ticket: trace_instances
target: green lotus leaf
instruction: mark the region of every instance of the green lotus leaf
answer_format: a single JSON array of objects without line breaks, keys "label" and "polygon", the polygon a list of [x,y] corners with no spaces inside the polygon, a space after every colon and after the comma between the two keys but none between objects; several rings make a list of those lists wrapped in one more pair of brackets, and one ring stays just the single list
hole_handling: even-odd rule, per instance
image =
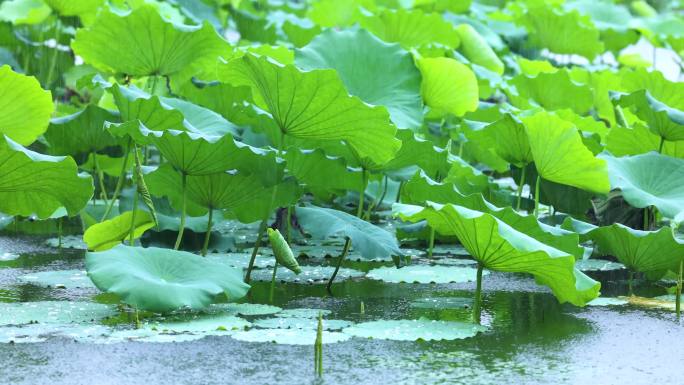
[{"label": "green lotus leaf", "polygon": [[86,272],[82,270],[57,270],[55,271],[44,271],[26,274],[18,277],[19,281],[37,286],[48,288],[79,289],[96,289],[92,282],[88,277]]},{"label": "green lotus leaf", "polygon": [[474,111],[478,108],[479,94],[477,80],[474,73],[466,66],[453,59],[442,57],[440,58],[426,58],[418,60],[418,67],[422,75],[421,93],[425,104],[432,109],[432,114],[439,116],[451,113],[457,116],[461,116],[470,111]]},{"label": "green lotus leaf", "polygon": [[[391,161],[383,165],[382,168],[387,174],[396,179],[405,179],[410,178],[419,168],[428,174],[440,179],[447,175],[450,169],[449,160],[449,153],[446,148],[440,148],[435,146],[433,142],[423,139],[412,131],[407,129],[402,129],[397,131],[397,138],[402,141],[402,145],[399,151]],[[408,175],[402,178],[403,173]]]},{"label": "green lotus leaf", "polygon": [[99,8],[104,5],[105,0],[81,0],[77,1],[69,0],[43,0],[49,7],[62,16],[77,16],[86,24],[90,24],[95,17]]},{"label": "green lotus leaf", "polygon": [[538,283],[549,287],[560,302],[569,302],[577,306],[582,306],[598,296],[600,283],[593,280],[574,268],[575,257],[572,255],[545,244],[489,214],[450,204],[445,205],[431,204],[425,208],[419,208],[407,213],[398,213],[402,219],[412,221],[426,220],[439,234],[456,236],[470,254],[487,269],[508,272],[528,273],[533,275]]},{"label": "green lotus leaf", "polygon": [[[262,219],[271,214],[270,200],[274,198],[273,207],[284,207],[295,203],[301,194],[298,184],[291,178],[286,178],[273,186],[274,177],[266,178],[262,175],[251,173],[248,168],[239,166],[240,172],[221,172],[197,176],[187,175],[187,195],[186,210],[190,216],[199,216],[206,215],[210,207],[216,209],[223,209],[234,216],[243,223],[250,223]],[[165,164],[146,176],[146,180],[153,195],[168,197],[172,207],[178,210],[182,209],[182,177],[170,164]],[[253,161],[248,158],[244,160],[253,165]]]},{"label": "green lotus leaf", "polygon": [[528,30],[529,42],[533,47],[546,48],[557,54],[578,54],[591,60],[597,55],[603,53],[604,46],[600,39],[600,32],[594,25],[589,17],[581,14],[575,10],[565,12],[539,0],[522,12],[517,21]]},{"label": "green lotus leaf", "polygon": [[[627,155],[636,155],[654,151],[658,151],[660,147],[661,137],[653,133],[649,128],[642,124],[636,124],[630,128],[619,126],[612,127],[606,139],[606,149],[612,154],[619,157]],[[663,143],[662,154],[684,159],[684,141],[667,141]]]},{"label": "green lotus leaf", "polygon": [[237,127],[219,114],[207,108],[202,107],[190,102],[180,99],[175,98],[161,97],[160,100],[162,105],[170,107],[182,113],[185,120],[185,125],[189,131],[212,135],[220,136],[229,134],[232,135],[237,135]]},{"label": "green lotus leaf", "polygon": [[[318,326],[318,320],[314,318],[278,317],[278,318],[261,319],[255,321],[255,325],[261,328],[276,329],[305,329],[316,330]],[[323,330],[339,330],[352,325],[352,322],[344,320],[336,320],[334,319],[330,320],[322,319],[322,326]]]},{"label": "green lotus leaf", "polygon": [[316,24],[322,27],[339,27],[352,25],[360,16],[361,12],[360,5],[368,9],[372,8],[374,2],[366,0],[319,0],[312,3],[306,15],[310,19]]},{"label": "green lotus leaf", "polygon": [[598,228],[590,231],[587,236],[599,247],[599,251],[605,255],[611,255],[615,257],[628,268],[635,271],[644,273],[650,280],[657,280],[663,277],[669,270],[678,272],[680,262],[684,257],[684,241],[675,239],[672,230],[668,227],[663,227],[656,231],[647,231],[635,230],[621,224],[616,224]]},{"label": "green lotus leaf", "polygon": [[219,75],[222,81],[237,86],[249,86],[258,105],[270,112],[282,133],[295,138],[325,141],[346,141],[362,159],[366,158],[377,164],[387,163],[399,149],[402,143],[394,138],[396,130],[390,123],[387,111],[382,107],[372,107],[364,103],[357,97],[349,96],[342,82],[334,70],[327,69],[302,72],[292,65],[282,66],[263,57],[259,58],[247,55],[219,66]]},{"label": "green lotus leaf", "polygon": [[124,14],[104,7],[90,27],[78,29],[71,45],[75,53],[83,58],[85,62],[102,71],[126,74],[130,76],[169,76],[193,68],[198,68],[205,64],[215,62],[219,56],[231,56],[230,46],[218,34],[210,24],[206,23],[201,26],[186,26],[166,21],[153,6],[145,5]]},{"label": "green lotus leaf", "polygon": [[[96,154],[97,162],[97,170],[101,170],[105,174],[113,177],[117,177],[120,175],[124,160],[124,157],[111,157],[106,155]],[[83,170],[89,172],[95,172],[96,168],[92,152],[87,158],[85,162],[78,166]],[[130,172],[133,169],[135,161],[133,156],[129,156],[126,162],[126,170]]]},{"label": "green lotus leaf", "polygon": [[245,296],[250,286],[244,283],[241,270],[208,261],[195,254],[167,249],[131,247],[122,244],[106,251],[86,253],[86,270],[95,284],[100,290],[116,294],[126,303],[139,309],[157,312],[166,312],[185,307],[200,309],[208,306],[219,294],[225,294],[229,300],[234,301]]},{"label": "green lotus leaf", "polygon": [[611,95],[615,104],[624,107],[630,107],[639,118],[647,123],[648,128],[654,133],[666,140],[673,141],[677,141],[684,140],[684,111],[678,109],[667,105],[654,97],[646,90],[639,90],[630,94],[612,93]]},{"label": "green lotus leaf", "polygon": [[489,189],[489,177],[465,161],[461,158],[453,155],[450,160],[451,162],[451,167],[447,175],[444,179],[444,182],[453,184],[459,191],[467,195],[478,193],[486,193]]},{"label": "green lotus leaf", "polygon": [[274,256],[278,264],[282,265],[296,274],[300,274],[301,269],[290,247],[278,229],[267,228],[267,233]]},{"label": "green lotus leaf", "polygon": [[621,71],[621,82],[619,87],[613,87],[612,90],[619,90],[630,93],[641,90],[647,90],[653,98],[673,108],[680,110],[684,110],[684,83],[667,80],[660,71],[650,71],[646,69],[637,69],[632,71]]},{"label": "green lotus leaf", "polygon": [[[290,270],[284,269],[278,269],[276,275],[275,279],[279,282],[300,283],[309,284],[313,282],[319,282],[328,281],[336,269],[332,266],[308,265],[302,265],[299,275]],[[362,277],[366,274],[361,271],[348,268],[340,268],[335,280],[342,281]],[[260,269],[252,271],[252,279],[256,281],[267,282],[271,282],[272,278],[272,270]]]},{"label": "green lotus leaf", "polygon": [[416,265],[411,265],[402,268],[390,267],[382,267],[370,270],[367,274],[367,278],[378,280],[391,283],[420,283],[424,284],[435,283],[440,284],[451,283],[476,282],[477,269],[472,267],[450,266]]},{"label": "green lotus leaf", "polygon": [[677,223],[684,221],[684,186],[681,182],[684,177],[684,160],[663,155],[653,152],[643,154],[618,158],[608,155],[599,156],[607,162],[609,171],[611,188],[620,189],[625,200],[633,207],[642,208],[655,205],[663,216],[674,219]]},{"label": "green lotus leaf", "polygon": [[460,24],[456,29],[462,43],[460,49],[468,60],[473,63],[488,69],[500,75],[504,73],[505,68],[503,63],[492,49],[484,38],[469,24]]},{"label": "green lotus leaf", "polygon": [[72,158],[47,156],[29,150],[5,136],[0,142],[0,211],[7,214],[14,215],[28,216],[35,214],[41,219],[49,218],[59,207],[65,207],[69,216],[74,216],[84,207],[93,194],[93,183],[91,177],[78,175],[78,167]]},{"label": "green lotus leaf", "polygon": [[588,148],[583,144],[581,135],[573,125],[554,114],[543,111],[530,116],[522,117],[529,140],[530,147],[537,171],[542,178],[554,182],[598,193],[605,194],[611,189],[605,160],[596,158]]},{"label": "green lotus leaf", "polygon": [[565,8],[571,10],[576,10],[581,14],[589,16],[594,24],[600,31],[601,39],[604,43],[607,49],[612,51],[617,52],[629,45],[637,42],[639,35],[637,31],[630,28],[633,22],[633,18],[628,9],[623,5],[606,2],[600,2],[588,0],[579,0],[564,4]]},{"label": "green lotus leaf", "polygon": [[[572,231],[563,230],[540,222],[532,215],[522,215],[511,207],[500,208],[485,200],[482,194],[463,195],[450,183],[438,183],[423,174],[417,174],[403,186],[401,194],[401,201],[408,204],[424,206],[430,202],[442,204],[452,204],[485,213],[494,217],[516,230],[545,244],[575,256],[577,259],[582,258],[584,251],[579,245],[579,236]],[[397,204],[397,209],[403,212],[412,208],[403,208]]]},{"label": "green lotus leaf", "polygon": [[335,236],[344,236],[350,238],[355,251],[359,252],[364,259],[388,259],[392,257],[399,257],[404,254],[399,248],[396,238],[389,232],[379,227],[369,223],[355,216],[337,210],[313,206],[296,208],[297,218],[302,228],[316,238],[323,239]]},{"label": "green lotus leaf", "polygon": [[[421,76],[414,64],[412,56],[398,45],[385,43],[365,30],[357,29],[338,31],[330,29],[325,31],[314,39],[305,47],[297,51],[296,62],[297,66],[305,70],[331,68],[336,70],[349,92],[369,104],[385,106],[388,110],[392,121],[400,128],[417,128],[421,126],[423,117],[420,92]],[[358,71],[362,67],[365,71]]]},{"label": "green lotus leaf", "polygon": [[[540,202],[547,205],[553,206],[555,210],[573,215],[579,218],[585,218],[588,212],[592,207],[592,200],[595,196],[595,193],[579,188],[564,184],[553,182],[542,178],[540,182]],[[526,168],[526,184],[532,188],[535,186],[538,173],[534,164],[529,164]]]},{"label": "green lotus leaf", "polygon": [[[133,238],[137,239],[146,231],[156,225],[153,217],[148,211],[136,210],[135,215],[133,211],[128,211],[111,219],[90,226],[85,232],[83,236],[83,240],[91,251],[102,251],[111,249],[125,240],[129,240],[131,227],[133,224]],[[134,214],[136,219],[132,225]]]},{"label": "green lotus leaf", "polygon": [[[253,329],[234,333],[230,336],[238,341],[251,342],[271,343],[289,345],[314,345],[317,337],[317,330],[305,329]],[[321,339],[323,344],[329,344],[341,342],[349,340],[352,336],[338,332],[321,331]],[[339,0],[335,0],[337,3]]]},{"label": "green lotus leaf", "polygon": [[22,145],[29,145],[47,129],[50,117],[54,109],[51,93],[42,89],[37,79],[14,72],[8,65],[2,65],[0,69],[0,135],[5,134],[11,139]]},{"label": "green lotus leaf", "polygon": [[120,142],[110,134],[105,128],[105,121],[114,122],[118,120],[115,114],[94,105],[88,105],[86,108],[73,114],[58,118],[52,119],[48,128],[44,135],[49,145],[49,153],[59,155],[74,155],[95,152],[104,148],[118,146]]},{"label": "green lotus leaf", "polygon": [[343,329],[343,333],[362,338],[368,338],[386,340],[409,341],[416,341],[420,340],[427,341],[456,340],[464,339],[473,337],[482,332],[486,331],[487,327],[471,323],[452,321],[430,320],[425,318],[421,318],[417,320],[387,320],[371,321],[362,323]]},{"label": "green lotus leaf", "polygon": [[555,110],[569,108],[578,114],[583,115],[591,109],[593,100],[592,91],[587,85],[580,84],[571,79],[569,72],[564,69],[549,73],[540,73],[533,77],[522,74],[513,77],[508,83],[515,88],[507,91],[514,105],[521,108],[527,108],[537,105],[549,110]]},{"label": "green lotus leaf", "polygon": [[283,20],[281,28],[283,32],[291,43],[296,47],[302,47],[306,45],[316,36],[321,32],[321,28],[313,23],[312,20],[299,18],[291,14],[286,14],[287,18]]},{"label": "green lotus leaf", "polygon": [[4,21],[9,22],[15,25],[28,24],[28,25],[41,24],[51,13],[51,9],[41,0],[8,0],[0,4],[0,21]]},{"label": "green lotus leaf", "polygon": [[427,14],[420,10],[388,10],[379,14],[362,18],[360,22],[361,26],[387,42],[396,42],[406,49],[417,48],[433,44],[439,44],[452,49],[458,47],[460,43],[459,35],[453,25],[443,19],[441,15],[434,13]]},{"label": "green lotus leaf", "polygon": [[[309,150],[302,150],[294,147],[290,147],[285,155],[288,170],[297,180],[318,197],[324,197],[338,192],[342,193],[346,191],[360,191],[363,187],[363,178],[361,170],[349,168],[343,158],[327,156],[321,149]],[[331,175],[336,175],[332,179]]]},{"label": "green lotus leaf", "polygon": [[474,132],[475,138],[483,145],[491,145],[498,156],[516,167],[521,168],[533,161],[533,159],[527,135],[524,124],[514,114],[506,113],[502,118],[493,123],[488,124],[485,128]]}]

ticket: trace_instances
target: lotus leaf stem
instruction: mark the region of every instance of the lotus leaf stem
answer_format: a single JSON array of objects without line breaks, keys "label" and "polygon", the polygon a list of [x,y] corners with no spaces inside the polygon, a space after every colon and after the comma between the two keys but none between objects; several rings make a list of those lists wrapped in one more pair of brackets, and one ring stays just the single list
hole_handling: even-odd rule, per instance
[{"label": "lotus leaf stem", "polygon": [[269,303],[273,303],[274,298],[274,294],[276,281],[276,276],[279,263],[276,261],[273,268],[272,276],[270,285],[269,296]]},{"label": "lotus leaf stem", "polygon": [[628,274],[628,294],[629,296],[633,296],[633,288],[634,272],[630,270]]},{"label": "lotus leaf stem", "polygon": [[181,214],[179,229],[177,238],[174,246],[174,250],[179,250],[184,231],[186,218],[187,194],[187,174],[184,172],[182,172],[181,177],[181,191],[182,195]]},{"label": "lotus leaf stem", "polygon": [[681,302],[683,282],[684,266],[684,259],[681,259],[679,266],[679,272],[676,289],[675,296],[675,301],[676,315],[678,319],[681,317]]},{"label": "lotus leaf stem", "polygon": [[662,154],[665,142],[665,138],[661,136],[660,139],[659,148],[658,152]]},{"label": "lotus leaf stem", "polygon": [[483,267],[484,267],[482,263],[478,263],[477,272],[476,284],[476,288],[473,309],[472,317],[474,323],[480,324],[481,320],[481,301],[482,281]]},{"label": "lotus leaf stem", "polygon": [[47,77],[45,83],[45,87],[49,89],[52,81],[53,76],[57,61],[57,57],[59,53],[59,39],[61,35],[61,23],[58,19],[55,24],[55,35],[54,37],[55,41],[55,45],[53,53],[51,57]]},{"label": "lotus leaf stem", "polygon": [[322,333],[323,329],[322,322],[322,314],[320,311],[318,317],[317,330],[314,351],[314,360],[315,372],[318,377],[321,377],[323,373],[322,354]]},{"label": "lotus leaf stem", "polygon": [[132,211],[131,222],[129,230],[129,242],[130,246],[134,246],[134,238],[135,224],[137,211],[138,201],[138,193],[137,190],[134,194]]},{"label": "lotus leaf stem", "polygon": [[116,187],[111,199],[100,221],[101,222],[107,218],[113,207],[114,203],[117,199],[123,186],[125,180],[126,172],[126,166],[128,162],[132,140],[129,138],[126,148],[122,166],[121,171],[119,175]]},{"label": "lotus leaf stem", "polygon": [[435,239],[435,229],[432,227],[430,227],[430,232],[428,250],[428,258],[432,258]]},{"label": "lotus leaf stem", "polygon": [[62,249],[63,238],[62,227],[63,221],[63,217],[59,217],[58,220],[58,248]]},{"label": "lotus leaf stem", "polygon": [[535,185],[535,207],[534,212],[535,218],[539,218],[539,203],[540,199],[539,194],[540,196],[540,189],[541,177],[538,173]]},{"label": "lotus leaf stem", "polygon": [[518,183],[517,193],[517,197],[516,210],[520,210],[521,209],[521,205],[522,191],[525,183],[526,171],[526,167],[522,167],[521,170],[521,175],[520,179]]},{"label": "lotus leaf stem", "polygon": [[259,229],[256,241],[254,246],[252,252],[250,260],[244,280],[247,283],[249,283],[251,279],[251,274],[255,261],[255,259],[261,244],[261,241],[263,237],[267,227],[267,221],[262,219]]},{"label": "lotus leaf stem", "polygon": [[100,167],[96,152],[93,152],[92,155],[93,157],[94,171],[97,176],[98,182],[100,189],[100,196],[105,202],[108,206],[108,200],[105,183],[104,182],[104,173]]},{"label": "lotus leaf stem", "polygon": [[337,275],[342,263],[344,260],[349,250],[351,243],[351,238],[347,237],[346,238],[342,253],[338,259],[335,269],[328,282],[326,286],[326,290],[329,292],[331,291],[331,287],[333,282]]},{"label": "lotus leaf stem", "polygon": [[202,256],[206,256],[209,243],[213,224],[212,219],[213,221],[213,211],[212,207],[209,207],[208,218],[206,232],[204,241],[201,253]]}]

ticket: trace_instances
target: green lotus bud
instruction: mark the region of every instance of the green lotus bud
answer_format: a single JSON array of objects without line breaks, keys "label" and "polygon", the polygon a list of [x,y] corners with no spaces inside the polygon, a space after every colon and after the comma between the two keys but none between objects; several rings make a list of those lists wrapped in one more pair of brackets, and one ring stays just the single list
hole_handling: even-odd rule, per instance
[{"label": "green lotus bud", "polygon": [[267,230],[270,243],[276,260],[278,264],[282,265],[296,274],[300,274],[301,269],[290,247],[279,231],[269,228]]}]

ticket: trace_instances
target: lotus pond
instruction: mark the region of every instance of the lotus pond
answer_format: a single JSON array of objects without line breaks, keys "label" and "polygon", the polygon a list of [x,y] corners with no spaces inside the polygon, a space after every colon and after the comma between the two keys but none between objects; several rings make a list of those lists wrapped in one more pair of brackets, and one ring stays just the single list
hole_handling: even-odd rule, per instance
[{"label": "lotus pond", "polygon": [[310,1],[242,0],[0,0],[0,384],[117,384],[135,382],[186,384],[453,384],[622,384],[681,383],[684,379],[684,324],[680,318],[684,261],[684,66],[684,6],[681,1],[314,0]]}]

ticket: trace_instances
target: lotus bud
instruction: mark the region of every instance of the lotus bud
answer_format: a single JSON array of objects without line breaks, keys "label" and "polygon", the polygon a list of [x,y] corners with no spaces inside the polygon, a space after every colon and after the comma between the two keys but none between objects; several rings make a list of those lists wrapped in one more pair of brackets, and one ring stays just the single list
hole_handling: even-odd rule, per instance
[{"label": "lotus bud", "polygon": [[267,230],[270,243],[276,260],[278,264],[282,265],[296,274],[300,274],[301,269],[290,247],[279,231],[269,228]]}]

